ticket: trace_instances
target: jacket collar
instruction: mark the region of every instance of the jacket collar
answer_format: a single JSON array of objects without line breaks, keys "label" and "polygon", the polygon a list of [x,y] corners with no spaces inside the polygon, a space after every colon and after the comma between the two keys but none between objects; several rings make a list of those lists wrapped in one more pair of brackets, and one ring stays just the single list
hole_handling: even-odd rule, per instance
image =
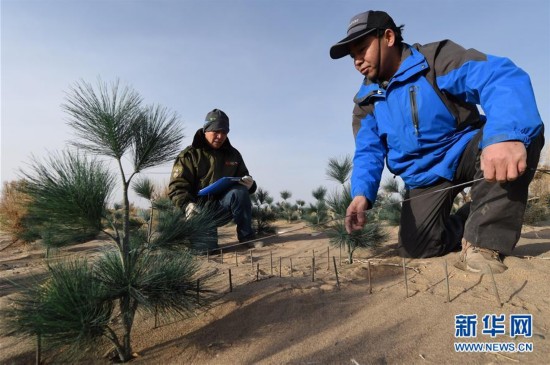
[{"label": "jacket collar", "polygon": [[[205,137],[205,133],[204,133],[202,128],[198,129],[194,136],[192,144],[192,147],[197,148],[214,150],[208,143]],[[227,138],[224,143],[219,149],[220,150],[227,150],[232,148],[232,146],[230,142],[229,143],[229,138]]]},{"label": "jacket collar", "polygon": [[407,79],[412,76],[424,71],[428,68],[428,64],[423,54],[422,54],[414,48],[407,44],[404,44],[402,54],[400,67],[390,81],[390,83],[397,81],[403,81]]},{"label": "jacket collar", "polygon": [[412,76],[424,71],[428,68],[428,64],[424,56],[418,51],[409,45],[404,43],[401,59],[401,63],[399,68],[386,87],[387,88],[382,88],[378,83],[374,83],[368,79],[365,78],[361,87],[353,100],[358,104],[363,103],[371,97],[376,95],[380,96],[385,95],[387,89],[389,89],[393,83],[405,81]]}]

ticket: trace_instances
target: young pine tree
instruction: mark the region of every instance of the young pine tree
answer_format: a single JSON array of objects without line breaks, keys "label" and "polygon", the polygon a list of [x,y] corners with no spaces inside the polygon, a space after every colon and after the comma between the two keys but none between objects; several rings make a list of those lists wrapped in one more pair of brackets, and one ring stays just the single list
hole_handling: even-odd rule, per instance
[{"label": "young pine tree", "polygon": [[280,204],[281,211],[282,215],[287,221],[289,223],[291,222],[294,216],[294,211],[295,213],[296,209],[293,209],[293,207],[288,200],[292,197],[292,193],[288,190],[284,190],[280,192],[280,195],[283,200]]},{"label": "young pine tree", "polygon": [[299,199],[297,200],[296,201],[296,206],[297,218],[301,220],[303,216],[304,211],[305,201],[300,199]]},{"label": "young pine tree", "polygon": [[[85,82],[77,83],[70,91],[63,107],[69,117],[69,125],[77,134],[71,145],[78,149],[52,155],[44,162],[34,159],[29,171],[23,172],[25,179],[25,192],[30,198],[29,214],[36,218],[35,229],[48,247],[73,244],[80,239],[88,239],[101,231],[112,239],[113,247],[96,258],[48,263],[48,279],[30,288],[4,314],[9,327],[23,335],[38,335],[45,345],[72,350],[63,352],[74,357],[84,356],[87,350],[96,348],[107,340],[115,347],[119,361],[126,362],[133,357],[131,335],[136,312],[186,315],[205,299],[197,298],[196,286],[197,262],[186,247],[199,244],[207,237],[203,234],[216,225],[207,211],[186,220],[180,210],[166,206],[159,213],[154,231],[151,219],[145,228],[130,224],[130,210],[129,191],[133,178],[146,169],[172,160],[179,151],[183,136],[177,115],[160,106],[144,106],[140,95],[129,87],[121,88],[117,82],[109,86],[99,81],[96,88]],[[117,216],[106,207],[118,181],[122,193],[122,202]],[[153,191],[149,181],[141,180],[132,185],[139,195],[151,201]],[[110,172],[105,163],[90,155],[113,161],[119,173]],[[112,318],[118,311],[121,320],[113,323]],[[128,160],[132,162],[128,168],[123,162]]]},{"label": "young pine tree", "polygon": [[401,202],[405,197],[405,190],[401,188],[397,179],[393,178],[389,178],[381,184],[381,188],[377,196],[377,200],[374,206],[375,215],[378,220],[388,222],[389,225],[396,226],[400,224],[401,210]]},{"label": "young pine tree", "polygon": [[346,214],[346,210],[352,200],[349,179],[352,169],[351,158],[347,156],[339,160],[334,158],[330,159],[326,174],[331,179],[336,181],[341,184],[341,188],[330,195],[326,201],[327,205],[334,214],[336,219],[332,222],[327,231],[330,239],[331,244],[339,247],[344,246],[347,248],[349,262],[353,264],[353,254],[357,248],[375,247],[385,240],[387,235],[378,221],[374,221],[371,213],[367,212],[367,223],[363,229],[348,234],[346,230],[344,221]]},{"label": "young pine tree", "polygon": [[274,230],[271,224],[273,222],[277,219],[275,214],[272,208],[273,199],[267,190],[258,187],[255,193],[251,197],[253,204],[252,216],[255,222],[256,230],[258,234],[267,233],[272,233]]},{"label": "young pine tree", "polygon": [[312,191],[312,195],[316,201],[310,204],[307,210],[308,215],[305,218],[308,222],[318,226],[323,224],[329,220],[328,212],[328,208],[326,202],[326,198],[327,190],[324,186],[320,186]]}]

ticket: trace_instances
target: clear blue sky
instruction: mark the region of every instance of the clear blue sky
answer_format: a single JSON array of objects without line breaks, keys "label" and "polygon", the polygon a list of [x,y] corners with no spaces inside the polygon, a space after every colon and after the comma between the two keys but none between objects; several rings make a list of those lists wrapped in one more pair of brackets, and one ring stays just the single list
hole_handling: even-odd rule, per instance
[{"label": "clear blue sky", "polygon": [[[206,112],[219,107],[229,115],[231,124],[230,140],[241,152],[253,177],[279,201],[279,191],[291,190],[292,199],[311,201],[311,190],[323,184],[331,191],[337,185],[326,179],[325,170],[329,158],[353,154],[354,146],[351,128],[352,99],[363,78],[354,70],[350,58],[330,60],[329,47],[344,36],[349,20],[354,14],[371,9],[388,11],[398,25],[405,24],[404,38],[407,43],[426,43],[448,38],[468,48],[475,48],[486,53],[508,57],[530,74],[548,140],[550,124],[550,0],[423,0],[419,1],[249,0],[232,1],[186,0],[96,1],[86,0],[1,0],[1,181],[18,179],[17,170],[28,162],[31,154],[38,156],[62,149],[73,136],[60,106],[70,85],[79,80],[95,82],[98,76],[105,81],[120,80],[136,89],[148,103],[166,106],[180,115],[186,134],[181,149],[190,144],[192,135],[202,125]],[[143,172],[157,181],[167,183],[172,163]]]}]

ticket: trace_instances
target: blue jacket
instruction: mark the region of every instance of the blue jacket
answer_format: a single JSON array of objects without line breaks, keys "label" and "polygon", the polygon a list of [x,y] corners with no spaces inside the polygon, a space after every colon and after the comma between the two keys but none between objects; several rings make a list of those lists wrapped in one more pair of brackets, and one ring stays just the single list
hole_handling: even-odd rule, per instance
[{"label": "blue jacket", "polygon": [[[452,181],[461,156],[467,144],[483,125],[483,136],[480,148],[503,141],[518,140],[528,146],[533,138],[541,132],[543,125],[536,104],[529,76],[508,59],[484,54],[472,49],[467,50],[449,40],[425,45],[403,45],[402,61],[398,71],[384,88],[366,78],[355,98],[354,120],[353,124],[356,141],[353,172],[351,178],[352,196],[364,196],[370,201],[369,208],[374,204],[385,161],[390,172],[401,177],[408,189],[428,186],[442,179]],[[485,115],[479,113],[476,105],[480,105]]]}]

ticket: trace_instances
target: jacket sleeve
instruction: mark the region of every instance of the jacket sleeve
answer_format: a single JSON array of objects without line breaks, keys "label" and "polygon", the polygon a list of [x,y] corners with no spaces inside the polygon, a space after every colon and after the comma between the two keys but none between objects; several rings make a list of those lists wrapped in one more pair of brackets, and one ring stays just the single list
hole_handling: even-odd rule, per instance
[{"label": "jacket sleeve", "polygon": [[537,108],[534,94],[530,79],[527,73],[518,67],[510,60],[506,58],[487,55],[472,49],[466,49],[450,41],[444,41],[437,55],[435,64],[437,76],[437,85],[442,91],[453,95],[466,102],[480,105],[487,117],[480,148],[499,142],[514,140],[521,141],[527,146],[542,130],[542,121]]},{"label": "jacket sleeve", "polygon": [[[239,159],[239,163],[237,171],[236,176],[241,177],[246,176],[250,176],[250,174],[243,159],[241,154],[237,150],[237,152]],[[257,184],[255,180],[254,180],[253,184],[249,190],[248,190],[250,194],[256,193],[255,192],[257,188]]]},{"label": "jacket sleeve", "polygon": [[[369,210],[374,205],[379,187],[385,159],[386,155],[386,144],[384,140],[380,138],[375,118],[372,112],[367,112],[360,121],[360,126],[356,136],[355,144],[356,144],[353,162],[353,169],[351,179],[351,186],[352,198],[358,196],[365,196],[369,202]],[[357,105],[354,111],[354,120],[359,117],[356,112],[359,107]]]},{"label": "jacket sleeve", "polygon": [[196,202],[196,193],[198,184],[192,156],[188,149],[185,149],[176,159],[173,166],[169,184],[169,189],[168,196],[176,207],[183,208],[188,202]]}]

